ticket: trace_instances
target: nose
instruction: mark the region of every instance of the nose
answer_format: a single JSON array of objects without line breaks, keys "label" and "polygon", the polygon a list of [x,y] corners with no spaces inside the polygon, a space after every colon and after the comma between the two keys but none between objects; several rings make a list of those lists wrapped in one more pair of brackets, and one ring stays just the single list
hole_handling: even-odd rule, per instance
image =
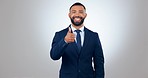
[{"label": "nose", "polygon": [[80,16],[80,14],[81,13],[77,12],[76,11],[75,16]]}]

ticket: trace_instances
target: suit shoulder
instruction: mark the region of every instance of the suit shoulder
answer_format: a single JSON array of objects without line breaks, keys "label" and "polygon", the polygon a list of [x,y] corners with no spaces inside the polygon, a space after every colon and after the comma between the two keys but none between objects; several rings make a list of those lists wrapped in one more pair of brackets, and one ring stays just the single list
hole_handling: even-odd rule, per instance
[{"label": "suit shoulder", "polygon": [[59,31],[55,32],[58,33],[63,33],[67,32],[67,28],[63,29]]},{"label": "suit shoulder", "polygon": [[87,28],[86,29],[87,31],[92,34],[98,34],[98,33],[91,30]]}]

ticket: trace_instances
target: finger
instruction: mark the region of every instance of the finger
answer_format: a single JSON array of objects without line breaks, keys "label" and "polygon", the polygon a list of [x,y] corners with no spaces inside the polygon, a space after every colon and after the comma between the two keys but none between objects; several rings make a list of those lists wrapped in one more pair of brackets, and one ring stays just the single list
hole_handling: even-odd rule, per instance
[{"label": "finger", "polygon": [[71,36],[75,37],[75,34],[72,33]]},{"label": "finger", "polygon": [[70,39],[70,42],[74,42],[74,39]]},{"label": "finger", "polygon": [[71,33],[71,29],[70,26],[68,32]]},{"label": "finger", "polygon": [[75,35],[72,35],[69,37],[74,38],[75,38]]},{"label": "finger", "polygon": [[76,36],[72,36],[70,37],[74,39],[75,37]]},{"label": "finger", "polygon": [[69,40],[75,40],[75,38],[71,37],[70,36]]},{"label": "finger", "polygon": [[71,40],[71,42],[74,42],[74,40]]}]

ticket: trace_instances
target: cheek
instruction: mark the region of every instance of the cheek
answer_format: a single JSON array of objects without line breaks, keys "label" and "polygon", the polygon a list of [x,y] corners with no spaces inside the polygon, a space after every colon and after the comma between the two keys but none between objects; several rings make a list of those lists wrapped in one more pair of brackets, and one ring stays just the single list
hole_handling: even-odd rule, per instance
[{"label": "cheek", "polygon": [[[71,18],[78,15],[73,14],[70,14],[69,17]],[[78,16],[85,18],[85,14],[79,14]]]},{"label": "cheek", "polygon": [[69,18],[72,18],[73,16],[74,15],[69,15]]},{"label": "cheek", "polygon": [[73,17],[72,16],[72,14],[69,14],[69,18]]},{"label": "cheek", "polygon": [[87,16],[84,14],[81,16],[84,18]]}]

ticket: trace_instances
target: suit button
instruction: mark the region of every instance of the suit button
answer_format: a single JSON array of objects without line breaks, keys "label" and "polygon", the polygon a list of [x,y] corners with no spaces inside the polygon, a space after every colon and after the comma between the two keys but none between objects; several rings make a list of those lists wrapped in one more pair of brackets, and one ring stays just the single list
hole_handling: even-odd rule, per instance
[{"label": "suit button", "polygon": [[77,72],[82,72],[80,70]]}]

